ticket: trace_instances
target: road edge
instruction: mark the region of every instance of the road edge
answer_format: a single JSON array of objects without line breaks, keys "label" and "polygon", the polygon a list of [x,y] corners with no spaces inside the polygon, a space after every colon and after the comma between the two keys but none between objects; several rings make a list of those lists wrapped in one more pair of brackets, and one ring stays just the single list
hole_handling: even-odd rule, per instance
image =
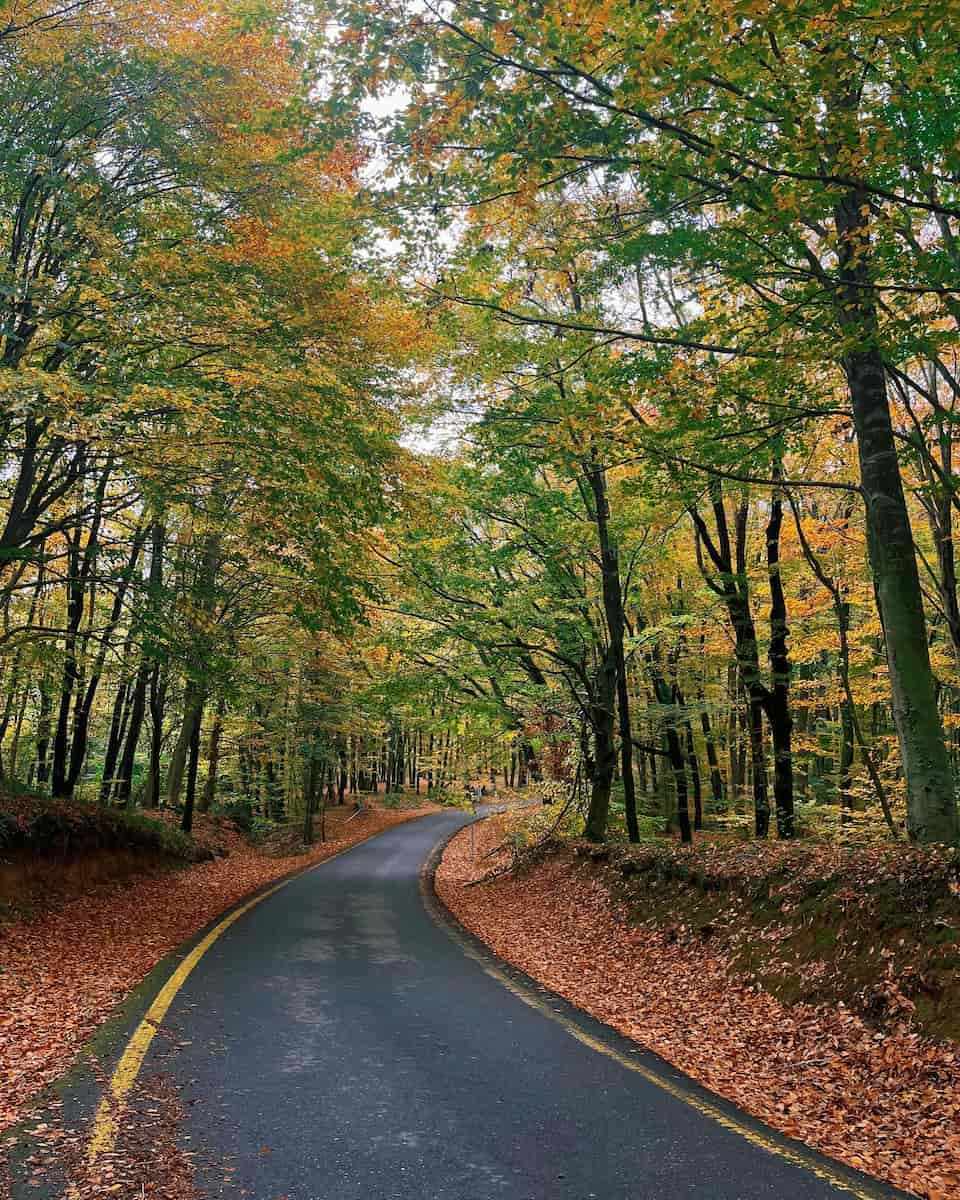
[{"label": "road edge", "polygon": [[[429,917],[482,969],[523,1002],[562,1027],[573,1038],[616,1061],[735,1134],[861,1200],[918,1200],[915,1194],[904,1191],[823,1154],[803,1142],[790,1138],[678,1069],[655,1052],[595,1018],[496,953],[456,917],[436,891],[436,875],[444,853],[453,839],[473,822],[467,822],[442,837],[424,861],[419,872],[420,895]],[[488,819],[480,815],[475,821]]]},{"label": "road edge", "polygon": [[[24,1180],[17,1178],[32,1150],[28,1140],[32,1129],[45,1119],[53,1102],[64,1103],[68,1096],[77,1102],[75,1107],[93,1109],[82,1115],[79,1111],[72,1119],[91,1123],[83,1142],[88,1149],[94,1136],[97,1115],[108,1096],[114,1076],[133,1038],[149,1019],[151,1007],[188,958],[222,925],[222,932],[251,909],[288,884],[399,826],[415,822],[434,813],[423,812],[371,833],[320,860],[294,868],[248,892],[223,909],[157,961],[151,969],[111,1011],[80,1048],[71,1066],[34,1096],[18,1119],[0,1133],[0,1148],[6,1148],[5,1162],[0,1158],[0,1170],[7,1170],[11,1197],[15,1199]],[[39,1200],[50,1193],[31,1185],[29,1194]],[[0,1178],[0,1197],[6,1200],[2,1189],[5,1181]]]}]

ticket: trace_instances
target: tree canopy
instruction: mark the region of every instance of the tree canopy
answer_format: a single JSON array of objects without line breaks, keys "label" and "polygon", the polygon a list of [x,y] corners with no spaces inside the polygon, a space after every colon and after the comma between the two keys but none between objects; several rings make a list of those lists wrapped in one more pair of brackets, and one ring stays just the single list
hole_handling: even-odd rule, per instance
[{"label": "tree canopy", "polygon": [[737,825],[785,839],[816,830],[957,842],[960,611],[954,550],[960,180],[957,161],[955,20],[923,3],[703,0],[680,11],[653,4],[269,3],[23,3],[3,5],[0,64],[9,104],[0,118],[0,384],[4,399],[0,529],[2,765],[10,779],[106,803],[182,806],[242,801],[275,820],[310,814],[319,797],[377,785],[446,790],[488,770],[508,780],[564,780],[580,791],[588,837]]}]

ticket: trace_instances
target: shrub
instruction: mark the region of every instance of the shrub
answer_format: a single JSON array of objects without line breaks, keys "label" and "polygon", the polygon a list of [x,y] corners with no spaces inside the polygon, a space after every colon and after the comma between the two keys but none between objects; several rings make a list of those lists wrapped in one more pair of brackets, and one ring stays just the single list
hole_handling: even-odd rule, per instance
[{"label": "shrub", "polygon": [[255,813],[251,800],[245,797],[241,797],[215,806],[214,813],[230,820],[236,829],[246,836],[250,837],[255,818]]},{"label": "shrub", "polygon": [[250,841],[255,844],[260,844],[278,827],[276,822],[259,814],[253,814],[251,818],[250,825],[247,834]]}]

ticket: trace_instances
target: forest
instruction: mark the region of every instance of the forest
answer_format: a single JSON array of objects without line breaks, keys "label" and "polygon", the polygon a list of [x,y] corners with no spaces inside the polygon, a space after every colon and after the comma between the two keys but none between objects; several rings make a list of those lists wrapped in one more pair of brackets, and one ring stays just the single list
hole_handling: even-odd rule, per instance
[{"label": "forest", "polygon": [[111,807],[182,810],[239,804],[261,821],[284,822],[350,792],[410,785],[438,794],[487,771],[507,781],[577,778],[588,838],[731,826],[782,839],[808,834],[957,842],[960,618],[955,550],[958,255],[956,26],[950,6],[708,0],[679,15],[654,5],[342,5],[159,2],[134,6],[7,0],[2,33],[3,410],[0,757],[5,785]]},{"label": "forest", "polygon": [[[83,1043],[171,951],[208,929],[148,1011],[139,1058],[93,1119],[85,1177],[72,1162],[73,1200],[113,1194],[193,1200],[192,1168],[178,1138],[191,1106],[158,1075],[139,1111],[160,1115],[134,1148],[123,1107],[172,998],[218,936],[287,880],[373,836],[387,849],[353,852],[378,888],[341,865],[308,877],[347,925],[291,951],[269,979],[367,944],[379,980],[443,957],[420,927],[422,897],[522,971],[787,1136],[928,1200],[947,1200],[960,1186],[954,1041],[960,1034],[960,554],[960,11],[952,0],[630,0],[0,0],[0,1028],[0,1130],[75,1061]],[[528,1194],[615,1199],[618,1185],[570,1168]],[[290,995],[312,1031],[325,980],[274,994],[278,1039]],[[882,1195],[816,1161],[817,1195]],[[469,999],[479,1029],[501,1002],[481,995],[501,968],[489,964]],[[406,982],[386,1042],[362,1061],[398,1061]],[[743,1137],[799,1170],[808,1160],[753,1131]],[[296,936],[307,905],[271,927],[277,948]],[[486,796],[514,807],[460,833]],[[366,1013],[372,991],[348,985],[343,1011]],[[387,891],[404,853],[409,898]],[[231,1044],[250,1054],[259,1034],[242,1027]],[[268,1194],[298,1195],[278,1173]],[[73,1139],[45,1118],[39,1136]],[[492,1038],[469,1061],[490,1065]]]}]

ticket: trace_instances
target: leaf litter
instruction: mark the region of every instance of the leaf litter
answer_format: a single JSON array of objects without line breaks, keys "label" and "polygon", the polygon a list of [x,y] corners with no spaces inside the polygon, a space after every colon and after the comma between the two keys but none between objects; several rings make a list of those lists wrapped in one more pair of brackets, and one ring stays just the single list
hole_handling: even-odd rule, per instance
[{"label": "leaf litter", "polygon": [[723,953],[703,937],[686,937],[683,930],[631,923],[626,905],[608,887],[595,865],[568,847],[556,849],[526,871],[504,873],[479,886],[468,886],[495,868],[502,832],[493,820],[481,824],[474,847],[469,830],[457,834],[446,850],[436,876],[437,894],[461,923],[503,957],[581,1008],[641,1044],[770,1126],[848,1165],[929,1200],[953,1200],[960,1195],[960,1058],[956,1043],[922,1037],[907,1014],[880,1030],[843,1004],[784,1003],[737,974]]},{"label": "leaf litter", "polygon": [[70,1068],[95,1030],[167,953],[212,921],[218,914],[268,883],[323,860],[360,841],[431,809],[387,810],[369,806],[348,822],[351,808],[326,812],[328,840],[304,853],[269,856],[249,844],[223,820],[201,817],[197,840],[214,839],[220,855],[212,861],[118,883],[101,883],[79,896],[54,898],[44,912],[0,926],[0,1132],[22,1117],[30,1101]]}]

